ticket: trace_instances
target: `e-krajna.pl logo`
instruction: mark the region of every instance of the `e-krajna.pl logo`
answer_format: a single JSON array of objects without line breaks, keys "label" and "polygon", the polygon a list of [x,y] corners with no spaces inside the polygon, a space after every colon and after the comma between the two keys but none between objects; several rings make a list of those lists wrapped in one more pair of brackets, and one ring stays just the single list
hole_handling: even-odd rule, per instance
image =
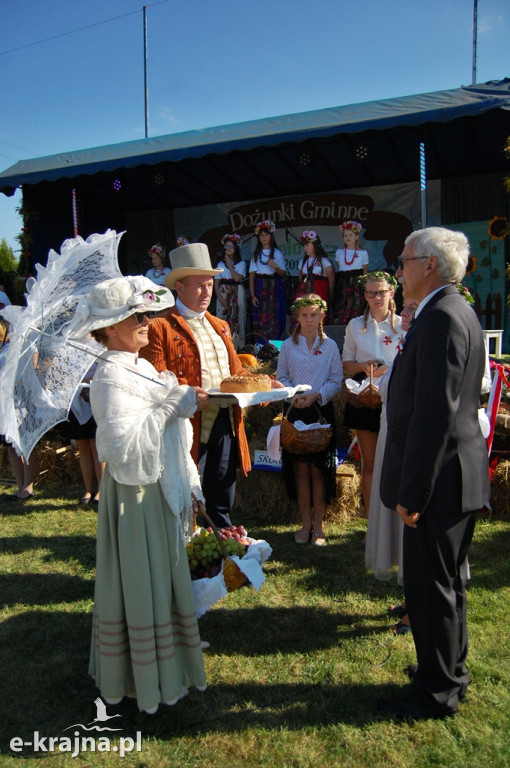
[{"label": "e-krajna.pl logo", "polygon": [[[117,736],[96,736],[84,735],[79,730],[75,730],[72,736],[43,736],[37,731],[33,731],[33,741],[25,741],[20,737],[13,737],[10,741],[10,748],[13,753],[21,753],[25,748],[33,753],[57,752],[70,753],[73,758],[84,752],[116,752],[121,757],[135,750],[140,753],[142,746],[141,731],[136,731],[136,738],[119,736],[117,743]],[[63,730],[68,731],[73,728],[80,728],[85,731],[108,732],[112,733],[122,731],[124,728],[113,728],[103,724],[117,717],[121,717],[121,714],[107,715],[105,703],[99,698],[95,698],[97,713],[96,718],[86,725],[76,723]]]}]

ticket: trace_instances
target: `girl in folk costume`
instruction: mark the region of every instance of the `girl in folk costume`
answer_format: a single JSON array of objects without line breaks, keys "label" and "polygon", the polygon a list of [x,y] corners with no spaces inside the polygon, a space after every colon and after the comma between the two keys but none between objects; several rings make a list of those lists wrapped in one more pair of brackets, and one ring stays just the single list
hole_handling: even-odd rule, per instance
[{"label": "girl in folk costume", "polygon": [[[335,270],[322,245],[319,235],[313,230],[304,230],[300,236],[300,240],[304,248],[304,256],[301,260],[298,267],[299,281],[296,298],[309,293],[314,293],[320,296],[329,307],[332,301],[335,282]],[[328,325],[329,317],[326,313],[323,324]]]},{"label": "girl in folk costume", "polygon": [[305,544],[309,541],[316,546],[324,546],[325,538],[322,522],[326,507],[336,494],[336,453],[335,422],[332,399],[340,391],[343,377],[339,350],[336,342],[326,336],[323,329],[323,322],[328,306],[318,294],[309,294],[297,299],[291,308],[297,318],[298,324],[291,338],[284,341],[279,356],[276,377],[284,386],[311,385],[311,390],[294,396],[290,401],[293,408],[286,414],[290,422],[300,420],[308,424],[317,423],[320,414],[333,427],[331,440],[325,450],[304,454],[295,454],[282,449],[282,468],[289,498],[297,500],[302,523],[301,530],[295,533],[295,543]]},{"label": "girl in folk costume", "polygon": [[149,251],[149,255],[153,266],[146,273],[146,277],[156,284],[159,285],[164,285],[166,275],[170,272],[170,268],[165,264],[166,254],[164,249],[160,243],[156,243]]},{"label": "girl in folk costume", "polygon": [[[398,351],[401,340],[401,318],[395,314],[394,290],[399,285],[394,277],[383,271],[373,271],[359,278],[366,302],[364,314],[351,320],[346,329],[342,355],[344,376],[362,380],[369,376],[371,367],[376,386],[379,378],[387,371]],[[367,516],[369,512],[372,480],[377,440],[380,424],[381,408],[356,407],[346,402],[344,412],[344,426],[354,430],[358,441],[361,463],[361,479],[363,498]]]},{"label": "girl in folk costume", "polygon": [[246,312],[245,291],[243,280],[247,275],[247,265],[241,256],[240,247],[241,239],[238,234],[225,234],[221,241],[223,246],[222,254],[215,268],[223,270],[221,274],[216,275],[214,285],[216,297],[216,315],[229,323],[233,338],[235,334],[239,339],[241,347],[244,342],[246,331]]},{"label": "girl in folk costume", "polygon": [[362,275],[367,273],[369,260],[367,251],[362,248],[360,237],[362,227],[361,223],[349,220],[339,225],[344,241],[344,247],[336,250],[336,258],[338,269],[336,280],[334,302],[334,323],[345,325],[354,317],[358,316],[362,313],[363,303],[363,292],[358,283],[358,278]]},{"label": "girl in folk costume", "polygon": [[274,235],[276,227],[273,221],[265,220],[256,224],[255,231],[257,238],[257,244],[249,266],[249,281],[252,316],[253,332],[269,339],[280,339],[285,331],[286,321],[286,305],[285,288],[282,280],[286,273],[285,261],[282,252],[277,248]]}]

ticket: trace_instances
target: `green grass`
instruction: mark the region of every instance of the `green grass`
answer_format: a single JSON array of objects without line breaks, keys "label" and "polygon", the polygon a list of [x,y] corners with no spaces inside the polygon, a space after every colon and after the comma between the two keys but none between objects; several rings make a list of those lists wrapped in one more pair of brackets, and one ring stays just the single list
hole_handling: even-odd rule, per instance
[{"label": "green grass", "polygon": [[76,508],[75,500],[42,492],[25,504],[1,501],[0,568],[0,768],[17,766],[22,756],[28,766],[125,766],[141,768],[216,768],[270,766],[274,768],[362,768],[443,768],[458,766],[502,768],[510,764],[510,600],[510,522],[486,519],[479,522],[470,557],[473,578],[469,588],[470,670],[474,682],[458,717],[448,722],[425,721],[414,724],[397,724],[384,719],[377,707],[378,697],[401,693],[407,681],[403,668],[415,660],[411,636],[393,636],[386,608],[403,597],[395,581],[384,585],[365,572],[363,543],[365,520],[327,526],[328,544],[323,549],[294,545],[290,526],[235,519],[247,527],[251,535],[271,542],[273,555],[264,568],[268,578],[259,593],[243,588],[229,595],[200,620],[201,636],[212,644],[205,654],[208,688],[204,693],[194,692],[174,708],[161,707],[156,716],[142,715],[130,701],[108,711],[122,714],[123,737],[142,732],[142,751],[128,754],[83,753],[72,759],[70,754],[10,753],[9,743],[14,736],[30,741],[36,729],[42,735],[61,737],[68,726],[93,720],[97,691],[87,672],[93,593],[96,513]]}]

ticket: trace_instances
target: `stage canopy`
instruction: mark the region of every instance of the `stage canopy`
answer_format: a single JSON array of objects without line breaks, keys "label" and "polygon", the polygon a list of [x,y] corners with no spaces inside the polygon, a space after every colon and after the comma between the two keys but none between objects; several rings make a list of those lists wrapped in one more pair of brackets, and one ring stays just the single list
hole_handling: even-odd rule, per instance
[{"label": "stage canopy", "polygon": [[[0,174],[0,191],[10,196],[17,187],[80,177],[92,177],[104,195],[126,208],[176,207],[231,200],[246,200],[264,196],[368,186],[416,180],[419,176],[418,145],[424,141],[427,151],[427,172],[429,179],[497,172],[504,164],[503,148],[510,131],[510,78],[504,80],[450,90],[338,107],[169,135],[20,161]],[[134,183],[129,191],[115,190],[110,175],[122,173]]]},{"label": "stage canopy", "polygon": [[[426,170],[428,179],[457,179],[457,186],[450,195],[454,201],[461,190],[472,184],[476,194],[464,190],[465,196],[477,201],[480,185],[473,178],[498,174],[496,186],[502,187],[501,178],[510,172],[510,164],[503,151],[510,134],[510,78],[455,89],[332,108],[186,132],[21,161],[0,174],[0,191],[9,196],[22,185],[24,209],[36,212],[28,223],[32,242],[31,254],[34,261],[44,261],[49,247],[57,249],[65,238],[72,236],[71,196],[76,195],[81,232],[84,236],[110,228],[135,232],[143,225],[150,232],[150,216],[158,217],[156,231],[161,232],[161,222],[172,219],[172,209],[187,207],[400,184],[420,181],[419,149],[422,141],[426,149]],[[489,203],[486,210],[473,210],[463,219],[457,215],[450,221],[484,218],[501,207]]]}]

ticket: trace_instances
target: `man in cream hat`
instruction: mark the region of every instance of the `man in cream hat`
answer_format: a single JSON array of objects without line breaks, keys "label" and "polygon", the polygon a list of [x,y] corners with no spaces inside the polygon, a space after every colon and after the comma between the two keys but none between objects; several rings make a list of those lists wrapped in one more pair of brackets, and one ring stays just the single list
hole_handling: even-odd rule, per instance
[{"label": "man in cream hat", "polygon": [[[236,354],[228,324],[207,311],[212,297],[214,275],[221,271],[212,268],[208,247],[201,243],[192,243],[177,248],[170,252],[171,272],[166,276],[165,285],[177,293],[176,306],[152,320],[149,331],[149,344],[140,351],[158,371],[171,370],[181,383],[208,390],[219,386],[221,380],[231,375],[249,374],[242,366]],[[251,466],[249,452],[240,406],[222,407],[200,391],[197,395],[198,408],[192,420],[194,435],[192,455],[199,467],[207,513],[218,527],[231,526],[230,511],[234,501],[237,467],[245,477]]]}]

